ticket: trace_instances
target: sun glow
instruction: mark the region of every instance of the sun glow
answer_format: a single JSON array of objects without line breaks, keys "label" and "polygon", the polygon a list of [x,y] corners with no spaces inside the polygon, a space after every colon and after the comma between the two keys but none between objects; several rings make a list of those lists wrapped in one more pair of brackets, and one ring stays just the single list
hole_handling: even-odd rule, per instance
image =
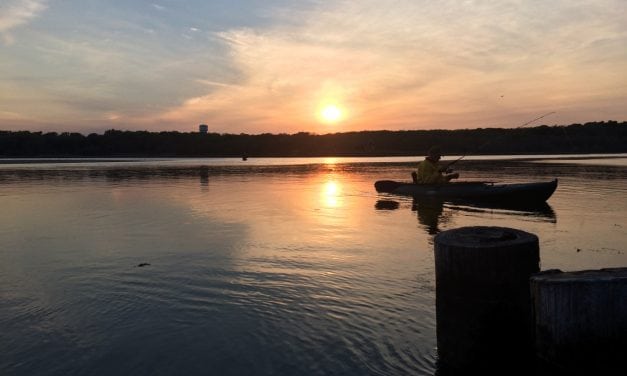
[{"label": "sun glow", "polygon": [[336,105],[332,104],[331,105],[327,105],[323,107],[320,111],[320,116],[323,121],[327,123],[336,123],[343,118],[343,110]]}]

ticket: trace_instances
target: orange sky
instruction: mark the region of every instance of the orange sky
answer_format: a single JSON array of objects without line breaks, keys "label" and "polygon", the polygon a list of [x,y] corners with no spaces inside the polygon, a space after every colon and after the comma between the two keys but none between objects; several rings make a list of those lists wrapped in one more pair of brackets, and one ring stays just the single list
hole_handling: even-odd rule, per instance
[{"label": "orange sky", "polygon": [[[327,2],[278,0],[261,3],[252,1],[206,2],[198,0],[129,4],[119,1],[94,1],[86,5],[78,1],[10,0],[0,8],[0,129],[8,130],[101,132],[108,129],[195,131],[202,122],[214,133],[292,133],[303,131],[318,133],[371,130],[497,127],[515,127],[545,113],[556,111],[541,124],[564,124],[602,120],[627,121],[627,4],[624,0],[572,1],[397,1],[387,4],[372,0]],[[339,118],[325,121],[320,112],[332,104]]]}]

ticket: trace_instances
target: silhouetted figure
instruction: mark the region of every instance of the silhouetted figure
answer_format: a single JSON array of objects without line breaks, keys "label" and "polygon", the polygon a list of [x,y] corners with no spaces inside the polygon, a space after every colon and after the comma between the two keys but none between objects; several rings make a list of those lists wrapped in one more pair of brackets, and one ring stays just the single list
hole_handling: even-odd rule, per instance
[{"label": "silhouetted figure", "polygon": [[437,147],[430,148],[424,161],[420,162],[416,174],[412,173],[412,177],[415,184],[440,184],[449,182],[451,180],[459,177],[459,173],[452,173],[452,170],[446,166],[440,166],[439,161],[441,158],[441,150]]}]

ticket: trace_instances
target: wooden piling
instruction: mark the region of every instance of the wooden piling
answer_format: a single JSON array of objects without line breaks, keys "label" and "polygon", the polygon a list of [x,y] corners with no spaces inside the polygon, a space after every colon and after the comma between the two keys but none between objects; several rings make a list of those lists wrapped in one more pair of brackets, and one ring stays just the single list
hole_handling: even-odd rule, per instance
[{"label": "wooden piling", "polygon": [[539,245],[537,236],[520,230],[500,227],[465,227],[440,233],[435,239],[437,344],[440,371],[493,370],[505,364],[510,371],[528,363],[533,356],[533,328],[529,282],[530,275],[539,272]]},{"label": "wooden piling", "polygon": [[626,375],[627,368],[627,268],[615,268],[572,272],[548,271],[537,274],[531,278],[531,289],[535,326],[537,356],[558,369],[573,374]]}]

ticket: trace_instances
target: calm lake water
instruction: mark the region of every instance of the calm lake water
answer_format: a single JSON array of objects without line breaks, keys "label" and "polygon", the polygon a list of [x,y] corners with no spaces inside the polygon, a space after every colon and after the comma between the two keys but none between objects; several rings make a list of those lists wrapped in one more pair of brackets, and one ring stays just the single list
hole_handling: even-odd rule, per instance
[{"label": "calm lake water", "polygon": [[559,187],[544,208],[522,211],[451,204],[429,205],[404,197],[375,193],[373,182],[383,179],[406,180],[420,158],[235,159],[80,161],[66,164],[47,159],[34,164],[12,159],[0,167],[0,375],[433,375],[437,368],[433,236],[440,231],[464,226],[489,225],[512,227],[539,235],[542,269],[577,270],[627,266],[627,155],[611,158],[562,159],[548,156],[542,160],[480,158],[461,161],[455,166],[465,180],[517,182],[559,179]]}]

